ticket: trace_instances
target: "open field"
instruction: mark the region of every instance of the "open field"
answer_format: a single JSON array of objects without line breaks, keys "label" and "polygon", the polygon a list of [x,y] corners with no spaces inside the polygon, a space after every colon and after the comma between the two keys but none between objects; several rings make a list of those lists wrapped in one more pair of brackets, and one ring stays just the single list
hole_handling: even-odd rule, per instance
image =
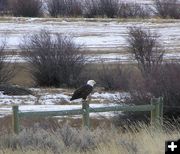
[{"label": "open field", "polygon": [[[74,36],[75,42],[84,45],[84,48],[87,52],[87,59],[91,62],[101,62],[101,60],[105,60],[107,62],[113,62],[117,60],[121,60],[123,62],[128,62],[132,61],[131,57],[125,52],[127,45],[126,43],[128,27],[133,26],[141,26],[152,30],[157,32],[161,35],[160,40],[163,46],[166,50],[165,56],[165,60],[178,59],[180,58],[180,43],[179,45],[180,37],[180,20],[166,19],[167,20],[159,19],[147,19],[143,20],[139,19],[104,19],[98,18],[94,19],[72,18],[26,18],[2,17],[0,21],[0,39],[3,40],[3,36],[6,36],[7,43],[6,54],[12,54],[12,51],[15,52],[13,57],[12,62],[16,61],[19,68],[17,75],[12,79],[11,83],[18,84],[24,86],[32,86],[33,82],[27,69],[26,61],[23,57],[23,53],[19,49],[19,44],[23,36],[29,34],[33,34],[37,33],[42,29],[47,29],[53,34],[57,33],[57,32]],[[39,108],[38,104],[47,105],[51,104],[55,106],[47,107],[53,109],[57,107],[56,105],[70,103],[66,100],[69,99],[72,91],[67,90],[64,96],[64,90],[58,90],[51,95],[47,92],[41,93],[36,96],[14,97],[1,95],[1,99],[0,101],[2,106],[6,105],[10,105],[0,110],[4,113],[0,116],[3,116],[7,113],[8,115],[11,111],[11,104],[22,104],[24,105],[29,104],[37,105],[33,110],[45,110],[46,107]],[[106,99],[106,103],[110,101],[108,97],[103,100],[98,98],[98,100],[93,100],[93,102],[99,102],[103,104]],[[31,106],[26,105],[24,110],[26,110]],[[116,92],[112,92],[114,96],[116,95]],[[101,92],[101,96],[102,96],[104,92]],[[18,62],[22,62],[19,65]],[[111,95],[109,92],[107,95]]]},{"label": "open field", "polygon": [[139,19],[104,19],[98,18],[94,19],[72,18],[22,18],[5,17],[0,19],[0,41],[6,35],[7,45],[6,51],[11,53],[13,51],[18,55],[13,57],[12,61],[16,60],[16,62],[23,62],[27,61],[21,56],[23,55],[20,51],[18,46],[21,42],[24,35],[38,33],[41,29],[45,29],[49,30],[53,34],[60,33],[73,36],[76,43],[83,45],[87,55],[87,60],[91,62],[99,62],[102,60],[109,62],[111,62],[119,60],[123,62],[126,62],[134,60],[126,52],[127,43],[126,43],[128,27],[133,26],[139,26],[149,28],[153,31],[157,32],[161,37],[159,38],[162,45],[166,50],[164,57],[166,59],[176,59],[180,57],[180,43],[179,45],[180,37],[180,20],[165,19],[167,20],[159,19],[147,19],[143,20]]},{"label": "open field", "polygon": [[[10,68],[16,65],[15,70],[16,74],[8,83],[22,86],[32,91],[32,95],[7,95],[0,91],[0,154],[53,154],[150,154],[164,154],[165,150],[165,141],[170,140],[176,140],[180,138],[180,120],[177,115],[176,119],[166,119],[166,116],[171,114],[171,110],[166,114],[167,108],[173,107],[179,110],[179,70],[175,67],[167,67],[160,79],[154,75],[147,84],[138,68],[136,69],[137,63],[127,51],[128,28],[134,26],[143,27],[159,34],[159,41],[165,50],[164,61],[176,60],[180,63],[180,20],[172,19],[161,19],[155,15],[150,17],[152,19],[142,19],[138,18],[134,19],[106,18],[85,18],[81,17],[75,18],[50,18],[48,14],[45,14],[44,18],[36,18],[16,17],[8,16],[0,17],[0,46],[2,41],[6,40],[7,44],[5,50],[6,62],[10,62]],[[82,128],[82,115],[70,116],[36,117],[21,117],[19,134],[12,133],[12,105],[19,105],[19,110],[23,112],[54,111],[76,109],[82,109],[82,104],[81,99],[72,101],[70,99],[75,89],[70,88],[62,84],[60,85],[67,88],[42,87],[35,87],[37,86],[30,73],[29,66],[25,57],[25,52],[21,51],[19,46],[22,42],[23,37],[40,32],[43,29],[48,30],[53,35],[57,33],[65,34],[74,38],[75,43],[82,45],[82,52],[85,52],[87,65],[82,74],[80,81],[90,77],[97,82],[96,86],[90,96],[90,108],[102,107],[132,104],[150,102],[150,98],[157,97],[167,97],[168,101],[164,99],[164,107],[163,111],[164,117],[162,126],[156,128],[150,125],[150,114],[154,112],[114,112],[92,113],[90,115],[91,129]],[[119,85],[119,89],[106,91],[101,76],[112,79],[109,84]],[[127,2],[138,3],[145,5],[153,6],[153,0],[127,0]],[[133,102],[129,98],[133,97],[132,92],[142,95],[142,101]],[[107,69],[102,70],[102,62],[106,62]],[[116,70],[117,63],[122,69]],[[155,91],[147,91],[152,88],[156,88]],[[171,72],[167,68],[172,68]],[[123,83],[128,85],[126,88]],[[108,83],[109,79],[104,81]],[[164,82],[155,82],[161,80]],[[117,79],[115,82],[113,77]],[[155,110],[160,112],[163,110]],[[135,120],[139,120],[136,124]],[[147,115],[149,117],[143,118]],[[172,112],[178,112],[173,110]]]}]

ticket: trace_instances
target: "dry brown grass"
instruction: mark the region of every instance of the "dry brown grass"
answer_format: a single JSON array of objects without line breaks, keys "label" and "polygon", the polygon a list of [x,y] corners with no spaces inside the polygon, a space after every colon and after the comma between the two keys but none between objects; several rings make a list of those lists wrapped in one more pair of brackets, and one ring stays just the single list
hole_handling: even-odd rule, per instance
[{"label": "dry brown grass", "polygon": [[40,150],[42,149],[36,150],[21,151],[18,150],[16,151],[8,149],[2,149],[4,150],[0,150],[0,154],[51,154],[53,153],[49,150],[50,151],[44,150]]},{"label": "dry brown grass", "polygon": [[[75,118],[74,118],[71,116],[66,116],[59,118],[60,117],[53,118],[55,117],[43,117],[45,118],[40,117],[22,118],[20,119],[21,127],[22,128],[30,128],[34,126],[34,125],[38,123],[42,128],[48,128],[52,130],[54,130],[61,127],[66,123],[67,123],[71,126],[77,128],[82,128],[83,123],[82,120],[82,116],[78,116]],[[105,128],[109,128],[113,125],[114,121],[110,118],[105,118],[102,116],[99,118],[100,119],[91,117],[90,120],[91,128],[94,129],[98,128],[98,127],[102,126]],[[7,133],[11,133],[12,131],[12,116],[7,116],[3,118],[0,118],[0,123],[2,124],[0,127],[0,135],[7,132]]]},{"label": "dry brown grass", "polygon": [[[20,86],[29,87],[34,87],[35,84],[30,73],[28,69],[28,63],[15,63],[15,70],[16,74],[15,75],[10,81],[11,84],[20,85]],[[84,75],[85,74],[90,77],[94,78],[94,80],[97,80],[97,71],[103,70],[102,69],[102,65],[101,63],[97,64],[98,63],[94,63],[86,65],[86,67],[84,71]],[[134,68],[134,64],[122,64],[120,65],[124,68]],[[116,68],[117,63],[112,63],[107,65],[113,69]],[[49,92],[52,91],[52,93],[57,91],[55,90],[57,89],[52,89],[52,87],[45,89]],[[63,92],[63,89],[62,90]],[[58,91],[59,93],[59,90]]]},{"label": "dry brown grass", "polygon": [[[163,154],[165,151],[165,141],[168,140],[177,140],[180,136],[180,132],[178,129],[174,130],[171,133],[171,130],[166,131],[159,129],[161,130],[155,130],[148,126],[143,124],[138,124],[138,129],[132,128],[132,130],[130,131],[122,132],[122,131],[115,128],[113,129],[109,129],[101,128],[100,132],[97,132],[97,130],[93,130],[92,133],[97,133],[98,139],[99,141],[95,149],[91,149],[86,151],[81,151],[66,147],[66,150],[62,153],[65,154],[145,154],[143,153],[152,154]],[[39,149],[34,150],[33,147],[31,149],[25,150],[17,149],[19,150],[3,149],[0,150],[0,154],[31,154],[44,154],[44,153],[48,154],[52,153],[51,150]],[[102,140],[98,137],[105,139],[107,140]],[[98,135],[102,133],[103,130],[104,134],[100,135]]]},{"label": "dry brown grass", "polygon": [[35,84],[34,83],[32,79],[31,75],[28,69],[28,64],[26,63],[16,63],[15,66],[15,71],[16,73],[13,79],[11,79],[10,83],[13,84],[14,84],[27,87],[31,87]]}]

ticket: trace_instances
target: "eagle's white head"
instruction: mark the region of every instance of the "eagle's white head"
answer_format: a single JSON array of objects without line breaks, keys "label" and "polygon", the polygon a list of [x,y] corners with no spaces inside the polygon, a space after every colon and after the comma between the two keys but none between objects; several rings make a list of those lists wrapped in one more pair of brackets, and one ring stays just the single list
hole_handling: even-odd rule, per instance
[{"label": "eagle's white head", "polygon": [[89,80],[88,79],[87,84],[93,87],[96,83],[94,80]]}]

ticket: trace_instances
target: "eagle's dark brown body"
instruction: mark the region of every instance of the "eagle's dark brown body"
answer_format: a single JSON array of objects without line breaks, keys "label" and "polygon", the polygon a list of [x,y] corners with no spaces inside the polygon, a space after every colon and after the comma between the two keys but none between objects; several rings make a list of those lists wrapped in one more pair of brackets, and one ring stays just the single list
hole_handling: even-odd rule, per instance
[{"label": "eagle's dark brown body", "polygon": [[70,98],[71,101],[77,99],[81,98],[85,100],[86,100],[87,96],[92,92],[93,88],[93,86],[87,84],[81,87],[76,90],[75,89],[74,95],[73,93],[71,100]]}]

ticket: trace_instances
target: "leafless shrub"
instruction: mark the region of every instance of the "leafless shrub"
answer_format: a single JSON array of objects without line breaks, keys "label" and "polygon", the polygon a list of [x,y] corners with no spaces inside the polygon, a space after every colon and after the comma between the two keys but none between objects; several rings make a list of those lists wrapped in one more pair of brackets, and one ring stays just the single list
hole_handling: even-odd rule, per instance
[{"label": "leafless shrub", "polygon": [[153,72],[147,77],[145,77],[141,76],[141,80],[140,78],[138,83],[134,78],[130,85],[132,86],[130,91],[131,95],[132,96],[130,101],[136,104],[139,102],[144,104],[146,103],[150,103],[150,99],[153,97],[163,97],[164,103],[164,115],[169,117],[172,118],[172,116],[177,117],[180,115],[179,109],[180,105],[179,106],[180,96],[180,92],[179,94],[180,88],[179,80],[180,78],[180,64],[178,63],[173,63],[175,62],[171,63],[162,64]]},{"label": "leafless shrub", "polygon": [[49,14],[53,17],[58,17],[59,14],[63,14],[64,10],[64,6],[63,8],[64,3],[61,3],[60,0],[47,0],[47,7]]},{"label": "leafless shrub", "polygon": [[152,79],[153,75],[161,66],[163,58],[164,52],[164,50],[162,49],[158,40],[159,36],[154,32],[152,32],[149,30],[142,29],[141,27],[130,27],[129,30],[129,35],[127,40],[129,45],[128,50],[128,51],[132,56],[138,63],[138,68],[140,71],[139,73],[137,69],[137,76],[134,75],[133,77],[129,79],[129,87],[131,95],[131,100],[127,100],[133,103],[140,103],[144,104],[146,103],[150,103],[150,99],[155,95],[151,92],[151,89],[156,82],[157,81]]},{"label": "leafless shrub", "polygon": [[100,5],[99,0],[85,0],[84,3],[83,16],[89,18],[97,17],[98,16],[102,16],[102,12],[100,12]]},{"label": "leafless shrub", "polygon": [[78,83],[78,78],[80,75],[85,63],[84,52],[80,51],[80,46],[75,44],[72,38],[73,37],[64,36],[58,33],[54,35],[51,35],[49,31],[43,30],[41,30],[40,33],[26,36],[24,39],[22,44],[20,45],[21,49],[25,51],[27,55],[26,59],[30,64],[32,69],[30,70],[34,79],[39,86],[53,86],[57,87],[62,86],[75,86],[76,83]]},{"label": "leafless shrub", "polygon": [[58,141],[57,137],[53,135],[49,135],[49,132],[42,129],[37,129],[35,130],[31,128],[29,129],[25,129],[20,132],[19,135],[13,135],[11,134],[2,136],[0,140],[0,148],[9,148],[14,150],[16,149],[20,149],[25,150],[33,148],[34,150],[37,149],[42,149],[51,150],[55,153],[62,153],[63,149],[63,143]]},{"label": "leafless shrub", "polygon": [[117,13],[119,8],[118,9],[119,5],[119,4],[118,0],[99,0],[99,8],[100,10],[98,11],[102,12],[100,13],[109,18],[112,18],[117,17]]},{"label": "leafless shrub", "polygon": [[130,27],[129,30],[128,35],[129,35],[127,40],[129,47],[128,46],[128,51],[138,63],[138,66],[143,74],[144,75],[146,76],[156,70],[159,65],[160,64],[162,63],[163,55],[164,55],[164,51],[161,46],[158,40],[159,37],[158,34],[149,30],[142,29],[141,27]]},{"label": "leafless shrub", "polygon": [[[156,33],[151,33],[148,29],[148,31],[143,30],[140,28],[136,28],[132,27],[134,28],[130,28],[128,41],[130,45],[129,48],[129,52],[134,55],[133,56],[138,63],[138,67],[142,73],[141,80],[136,80],[132,79],[130,91],[133,99],[138,102],[150,102],[151,97],[158,97],[163,96],[165,99],[165,104],[169,104],[172,99],[171,97],[172,91],[170,90],[174,89],[178,90],[177,89],[176,85],[171,84],[170,80],[176,76],[177,76],[178,70],[175,66],[174,68],[174,63],[171,67],[173,68],[170,69],[169,65],[163,65],[162,63],[164,52],[161,48],[160,44],[158,40],[157,41],[158,37]],[[173,71],[170,75],[168,72],[171,72],[167,70],[171,70]],[[177,97],[178,98],[174,97],[175,99],[179,99],[177,95]],[[168,68],[169,66],[169,69],[165,69]]]},{"label": "leafless shrub", "polygon": [[150,17],[150,8],[146,6],[142,6],[142,4],[136,4],[138,3],[131,4],[133,3],[127,3],[121,2],[119,5],[118,17],[127,18],[137,18],[137,17],[141,18],[145,18]]},{"label": "leafless shrub", "polygon": [[172,1],[166,0],[155,0],[155,2],[156,14],[163,18],[172,18],[179,19],[180,17],[180,2],[179,4],[178,0],[170,0]]},{"label": "leafless shrub", "polygon": [[[164,50],[162,50],[157,39],[157,34],[152,33],[149,31],[145,31],[140,28],[130,28],[129,38],[128,41],[130,45],[129,47],[129,51],[133,56],[138,63],[138,67],[140,71],[138,79],[132,78],[132,81],[130,82],[131,102],[150,103],[150,99],[153,97],[164,97],[164,106],[168,106],[165,110],[167,116],[173,115],[176,116],[180,114],[178,110],[180,97],[179,89],[180,85],[179,86],[180,70],[179,63],[167,63],[163,64],[162,62],[163,58]],[[173,114],[172,112],[173,109]]]},{"label": "leafless shrub", "polygon": [[67,8],[67,16],[75,16],[73,17],[78,16],[82,15],[82,7],[80,1],[76,0],[69,0],[66,2]]},{"label": "leafless shrub", "polygon": [[[166,116],[170,118],[174,117],[178,117],[180,114],[179,110],[180,92],[179,94],[180,88],[179,82],[180,76],[180,68],[179,63],[176,63],[172,62],[174,63],[170,63],[160,64],[160,65],[157,69],[147,76],[144,76],[141,71],[137,69],[134,74],[130,76],[128,80],[129,90],[131,97],[127,97],[125,101],[130,104],[150,104],[150,102],[151,98],[156,97],[154,98],[163,97],[164,103],[164,116]],[[144,113],[140,114],[142,113],[137,114],[135,113],[128,112],[123,116],[120,115],[118,119],[119,121],[120,122],[116,122],[122,124],[124,119],[124,123],[130,123],[133,121],[137,121],[142,120],[146,122],[148,116]],[[129,121],[126,120],[128,117]]]},{"label": "leafless shrub", "polygon": [[143,104],[150,103],[150,100],[152,96],[149,92],[147,87],[146,86],[146,81],[144,77],[139,69],[137,69],[133,68],[136,70],[132,70],[134,71],[130,74],[132,74],[128,79],[129,87],[129,91],[131,96],[130,98],[126,98],[126,103],[133,104]]},{"label": "leafless shrub", "polygon": [[64,16],[71,17],[76,17],[82,15],[82,6],[80,1],[76,0],[47,0],[47,7],[49,12],[52,17]]},{"label": "leafless shrub", "polygon": [[98,82],[101,86],[105,88],[105,90],[123,90],[127,91],[128,89],[128,79],[130,75],[130,72],[128,68],[124,69],[122,64],[119,64],[109,65],[102,62],[102,67],[99,71],[98,69]]},{"label": "leafless shrub", "polygon": [[37,17],[42,16],[43,12],[42,11],[42,0],[10,0],[10,7],[12,10],[13,15],[17,16],[32,17]]},{"label": "leafless shrub", "polygon": [[55,153],[60,154],[65,152],[65,150],[72,149],[75,151],[85,151],[89,149],[93,150],[97,145],[97,142],[101,140],[100,138],[101,130],[95,131],[94,132],[87,129],[81,129],[79,130],[70,126],[66,124],[60,128],[53,131],[49,130],[47,130],[40,128],[37,123],[34,127],[30,128],[22,129],[20,133],[17,135],[13,134],[7,134],[3,135],[3,133],[0,137],[0,149],[5,149],[7,148],[15,150],[18,149],[24,150],[33,149],[44,149],[53,151]]},{"label": "leafless shrub", "polygon": [[3,15],[7,13],[8,7],[8,0],[0,0],[0,15]]},{"label": "leafless shrub", "polygon": [[122,114],[116,115],[118,116],[113,117],[113,123],[116,127],[120,127],[123,131],[131,130],[133,128],[137,128],[134,126],[138,123],[144,123],[148,125],[150,121],[149,114],[148,112],[136,112],[126,111],[128,112],[123,112],[123,116]]},{"label": "leafless shrub", "polygon": [[122,2],[123,1],[113,0],[89,0],[91,1],[85,0],[85,3],[84,16],[87,17],[104,16],[110,18],[118,17],[127,18],[134,18],[138,17],[142,18],[146,18],[150,16],[150,12],[151,12],[149,7],[147,6],[143,6],[139,4],[135,3],[134,4]]},{"label": "leafless shrub", "polygon": [[118,0],[84,0],[80,1],[76,0],[47,0],[47,7],[49,12],[51,16],[55,17],[62,16],[68,16],[68,17],[72,16],[76,17],[78,16],[82,16],[90,18],[97,17],[99,16],[111,18],[118,17],[118,16],[121,17],[125,18],[132,17],[132,18],[137,17],[145,18],[150,16],[150,11],[149,7],[140,5],[135,3],[136,4],[132,4],[121,2]]},{"label": "leafless shrub", "polygon": [[[33,130],[23,130],[24,132],[21,138],[19,136],[21,135],[16,135],[18,139],[16,143],[21,145],[21,140],[28,143],[22,148],[18,148],[17,150],[8,148],[7,144],[4,144],[8,137],[8,141],[14,140],[14,134],[5,134],[4,136],[0,136],[0,144],[2,143],[6,146],[0,148],[1,153],[16,153],[20,154],[27,153],[45,153],[49,154],[51,153],[58,154],[73,153],[71,154],[78,153],[119,153],[120,150],[122,154],[123,153],[132,153],[134,154],[141,153],[142,149],[142,145],[146,148],[142,151],[151,151],[153,146],[155,149],[159,144],[161,147],[162,143],[157,141],[156,144],[152,143],[152,140],[162,141],[163,142],[165,138],[170,138],[175,136],[179,134],[179,121],[175,121],[171,119],[162,127],[166,129],[160,129],[156,131],[152,131],[152,127],[148,126],[143,123],[138,123],[130,128],[131,129],[126,128],[126,132],[115,128],[111,129],[102,128],[98,130],[89,130],[84,134],[90,134],[94,140],[96,140],[95,144],[98,147],[94,149],[90,149],[86,152],[75,149],[71,147],[69,148],[64,147],[60,137],[51,132],[42,130],[37,130],[37,132]],[[83,134],[80,129],[78,135]],[[39,140],[39,138],[42,131],[42,136]],[[157,149],[152,152],[156,153]],[[105,140],[102,136],[106,136]],[[148,140],[145,144],[144,140]],[[34,136],[38,134],[38,137]],[[157,151],[160,153],[163,151]],[[50,141],[48,144],[47,140]],[[23,140],[27,139],[27,141]],[[35,139],[38,138],[38,140]]]},{"label": "leafless shrub", "polygon": [[168,116],[179,116],[180,114],[179,109],[180,105],[179,101],[180,101],[180,64],[178,63],[176,63],[172,62],[174,63],[169,63],[163,64],[161,68],[160,68],[153,74],[151,78],[152,78],[150,83],[151,83],[149,87],[152,94],[157,97],[162,96],[163,96],[164,99],[165,113]]},{"label": "leafless shrub", "polygon": [[63,141],[65,146],[69,147],[73,145],[77,139],[78,137],[78,131],[74,128],[71,127],[67,124],[65,124],[60,130],[59,132]]},{"label": "leafless shrub", "polygon": [[55,134],[56,136],[60,136],[61,139],[66,147],[70,147],[76,150],[85,151],[89,149],[91,149],[95,148],[96,144],[96,142],[94,133],[87,129],[78,130],[74,128],[67,124],[66,123],[63,127],[56,131]]},{"label": "leafless shrub", "polygon": [[9,80],[13,78],[15,74],[14,69],[14,65],[7,61],[7,57],[5,56],[5,52],[6,42],[5,40],[1,42],[0,43],[0,84],[8,82]]},{"label": "leafless shrub", "polygon": [[94,132],[89,131],[88,129],[84,128],[84,130],[83,128],[79,134],[79,140],[77,140],[76,145],[78,148],[79,149],[82,151],[93,150],[97,145],[97,143],[98,139],[95,139],[96,137],[94,133]]}]

